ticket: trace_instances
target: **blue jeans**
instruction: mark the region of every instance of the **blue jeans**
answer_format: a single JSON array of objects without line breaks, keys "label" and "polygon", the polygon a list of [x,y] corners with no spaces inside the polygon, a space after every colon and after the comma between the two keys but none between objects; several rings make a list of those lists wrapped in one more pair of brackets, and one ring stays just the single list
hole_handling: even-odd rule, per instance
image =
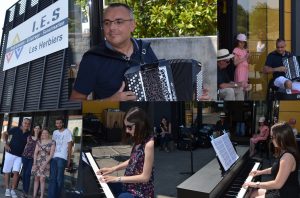
[{"label": "blue jeans", "polygon": [[242,136],[246,135],[245,134],[245,123],[243,122],[237,122],[236,127],[236,135],[241,137]]},{"label": "blue jeans", "polygon": [[56,158],[51,159],[50,166],[50,174],[48,190],[48,198],[57,198],[61,197],[62,189],[64,185],[64,172],[66,165],[67,161],[64,159],[56,157]]},{"label": "blue jeans", "polygon": [[23,180],[23,191],[27,194],[28,194],[30,185],[31,173],[33,161],[33,159],[25,158],[27,157],[22,157],[23,169],[22,182]]},{"label": "blue jeans", "polygon": [[115,197],[120,198],[138,198],[134,196],[130,193],[122,190],[122,183],[108,183],[108,185],[110,189],[115,196]]}]

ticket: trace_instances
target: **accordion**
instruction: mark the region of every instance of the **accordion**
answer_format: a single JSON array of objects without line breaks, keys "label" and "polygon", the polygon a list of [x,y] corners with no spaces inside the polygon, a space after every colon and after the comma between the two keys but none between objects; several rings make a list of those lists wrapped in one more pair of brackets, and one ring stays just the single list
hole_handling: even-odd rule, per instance
[{"label": "accordion", "polygon": [[196,97],[201,96],[202,94],[202,80],[201,63],[194,60],[188,59],[173,59],[171,60],[162,60],[156,63],[146,64],[129,68],[125,73],[125,79],[127,90],[134,92],[137,97],[137,101],[189,101],[193,99],[194,93],[196,89]]},{"label": "accordion", "polygon": [[283,63],[287,70],[286,73],[285,77],[291,80],[295,80],[300,78],[300,71],[298,62],[296,56],[292,56],[288,58],[284,58],[283,61]]}]

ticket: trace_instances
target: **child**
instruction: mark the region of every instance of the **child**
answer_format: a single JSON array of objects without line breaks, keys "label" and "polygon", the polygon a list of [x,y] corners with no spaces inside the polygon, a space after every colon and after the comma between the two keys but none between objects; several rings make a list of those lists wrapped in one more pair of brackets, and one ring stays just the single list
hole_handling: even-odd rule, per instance
[{"label": "child", "polygon": [[234,80],[237,83],[242,83],[242,86],[244,91],[248,91],[250,90],[250,86],[248,83],[248,76],[249,72],[248,67],[249,56],[249,52],[247,48],[247,39],[245,34],[238,34],[237,38],[236,45],[233,51],[234,57],[234,64],[236,67],[235,71]]}]

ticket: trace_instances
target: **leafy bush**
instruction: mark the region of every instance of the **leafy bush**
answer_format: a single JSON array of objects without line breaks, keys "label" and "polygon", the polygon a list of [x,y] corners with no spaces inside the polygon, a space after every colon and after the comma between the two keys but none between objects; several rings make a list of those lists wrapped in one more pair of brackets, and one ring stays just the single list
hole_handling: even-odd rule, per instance
[{"label": "leafy bush", "polygon": [[[124,2],[133,8],[135,17],[137,23],[137,27],[134,33],[135,37],[143,38],[148,37],[167,37],[190,36],[212,35],[216,35],[217,29],[217,0],[129,0],[125,1],[112,1],[115,2]],[[80,5],[87,5],[85,0],[75,0]]]}]

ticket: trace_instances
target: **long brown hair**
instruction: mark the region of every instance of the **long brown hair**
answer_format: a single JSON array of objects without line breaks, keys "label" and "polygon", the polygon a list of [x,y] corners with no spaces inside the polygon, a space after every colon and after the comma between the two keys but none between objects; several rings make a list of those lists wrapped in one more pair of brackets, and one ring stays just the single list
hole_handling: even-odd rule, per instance
[{"label": "long brown hair", "polygon": [[134,133],[133,140],[136,145],[139,144],[143,143],[152,133],[152,129],[149,122],[147,115],[143,109],[137,107],[133,107],[126,113],[125,118],[128,122],[136,124],[135,125],[135,129]]},{"label": "long brown hair", "polygon": [[297,162],[299,159],[299,155],[297,143],[292,129],[290,125],[287,123],[277,123],[271,127],[272,134],[272,138],[274,138],[278,147],[275,151],[275,154],[278,158],[282,152],[284,150],[290,152],[296,159]]}]

